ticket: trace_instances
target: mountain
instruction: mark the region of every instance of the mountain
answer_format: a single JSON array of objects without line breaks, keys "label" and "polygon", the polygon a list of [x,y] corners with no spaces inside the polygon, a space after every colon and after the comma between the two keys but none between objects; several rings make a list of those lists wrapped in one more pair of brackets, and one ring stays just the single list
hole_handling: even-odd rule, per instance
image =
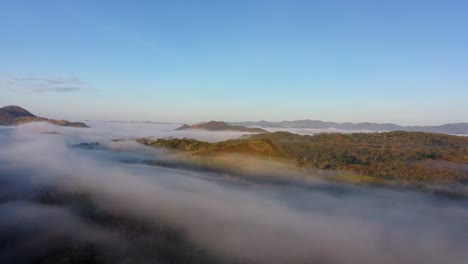
[{"label": "mountain", "polygon": [[203,130],[214,131],[236,131],[245,132],[260,133],[264,133],[269,132],[265,130],[260,128],[251,127],[249,128],[244,126],[236,125],[230,125],[224,122],[220,121],[210,121],[210,122],[198,124],[190,126],[186,124],[185,124],[175,130],[201,129]]},{"label": "mountain", "polygon": [[22,108],[18,106],[10,105],[12,106],[6,106],[0,109],[0,114],[12,118],[31,117],[37,117],[31,113],[23,108]]},{"label": "mountain", "polygon": [[254,126],[266,128],[299,128],[322,129],[358,130],[367,130],[377,132],[404,131],[423,132],[427,132],[449,134],[468,134],[468,123],[455,123],[436,126],[402,126],[391,123],[372,123],[368,122],[360,123],[351,123],[347,122],[343,123],[319,121],[319,120],[307,120],[284,121],[278,122],[263,121],[254,122],[250,121],[244,122],[230,122],[229,124],[249,127]]},{"label": "mountain", "polygon": [[449,184],[466,184],[468,180],[468,137],[420,132],[393,131],[395,132],[342,134],[334,133],[317,134],[312,136],[295,134],[287,132],[280,132],[257,134],[242,138],[211,143],[190,139],[163,139],[139,138],[138,142],[147,145],[181,151],[191,154],[195,157],[204,157],[208,158],[217,157],[224,154],[243,154],[281,160],[294,163],[301,168],[310,168],[340,173],[336,180],[345,181],[358,181],[362,182],[411,184],[426,183]]},{"label": "mountain", "polygon": [[76,127],[88,127],[87,125],[81,122],[71,122],[64,120],[58,120],[50,119],[42,117],[39,117],[31,113],[22,107],[16,106],[10,105],[12,106],[6,106],[0,109],[0,125],[8,126],[15,125],[32,122],[46,122],[61,126]]}]

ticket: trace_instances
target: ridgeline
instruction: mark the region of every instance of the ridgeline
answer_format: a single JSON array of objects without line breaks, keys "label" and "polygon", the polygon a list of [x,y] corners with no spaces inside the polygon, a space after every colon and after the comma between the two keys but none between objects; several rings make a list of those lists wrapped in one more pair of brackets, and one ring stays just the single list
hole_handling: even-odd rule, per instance
[{"label": "ridgeline", "polygon": [[242,132],[261,133],[265,133],[269,132],[261,128],[240,126],[233,126],[221,121],[210,121],[210,122],[198,124],[190,126],[186,124],[185,124],[175,130],[179,130],[198,129],[212,131],[238,131]]},{"label": "ridgeline", "polygon": [[56,125],[60,126],[75,127],[88,127],[87,125],[81,122],[71,122],[64,120],[60,120],[50,119],[42,117],[39,117],[31,113],[25,109],[18,106],[12,106],[6,106],[0,109],[0,125],[9,126],[16,125],[33,122],[47,122]]},{"label": "ridgeline", "polygon": [[272,157],[292,161],[300,167],[350,172],[350,177],[358,178],[362,176],[366,181],[389,182],[404,184],[431,183],[444,184],[468,184],[468,137],[464,137],[420,132],[410,132],[397,131],[384,133],[328,134],[324,133],[311,136],[282,132],[258,134],[238,139],[212,143],[189,139],[154,139],[140,138],[137,142],[155,147],[162,147],[172,150],[181,151],[196,155],[210,156],[233,153],[244,154],[266,157]]}]

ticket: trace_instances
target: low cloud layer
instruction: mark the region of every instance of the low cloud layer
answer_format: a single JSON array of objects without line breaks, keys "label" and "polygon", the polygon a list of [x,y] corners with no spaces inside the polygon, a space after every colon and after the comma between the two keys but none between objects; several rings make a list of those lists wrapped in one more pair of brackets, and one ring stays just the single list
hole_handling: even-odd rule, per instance
[{"label": "low cloud layer", "polygon": [[[141,263],[173,261],[176,256],[183,257],[202,251],[217,263],[361,263],[465,263],[468,259],[468,240],[465,235],[468,230],[468,203],[464,200],[450,200],[414,191],[345,186],[316,181],[296,179],[287,183],[265,177],[260,181],[230,174],[146,165],[136,162],[119,162],[139,159],[156,160],[163,158],[162,152],[129,142],[111,142],[113,138],[130,137],[134,132],[130,125],[110,125],[96,123],[89,129],[61,128],[43,124],[20,126],[16,128],[0,128],[0,236],[2,240],[17,239],[0,249],[0,259],[13,260],[54,250],[40,244],[75,243],[96,246],[83,251],[90,256],[96,252],[103,255],[106,262],[115,263],[119,261],[140,259]],[[181,136],[169,129],[171,125],[145,125],[142,134],[160,136]],[[90,150],[71,147],[77,142],[87,140],[105,141],[109,149]],[[125,218],[132,225],[116,228],[109,220],[103,221],[102,215],[108,215],[106,219]],[[235,136],[230,134],[203,132],[198,137],[216,139]],[[61,134],[40,134],[48,131],[59,131]],[[177,263],[189,263],[188,259],[179,259]],[[177,245],[175,254],[168,245]],[[133,230],[136,226],[142,226],[143,231]],[[282,172],[284,179],[288,179],[287,172]]]},{"label": "low cloud layer", "polygon": [[83,91],[90,90],[87,84],[78,77],[44,77],[40,78],[26,77],[21,77],[17,78],[12,78],[8,79],[0,80],[0,89],[6,89],[13,92],[24,93],[35,93],[58,92],[68,92]]}]

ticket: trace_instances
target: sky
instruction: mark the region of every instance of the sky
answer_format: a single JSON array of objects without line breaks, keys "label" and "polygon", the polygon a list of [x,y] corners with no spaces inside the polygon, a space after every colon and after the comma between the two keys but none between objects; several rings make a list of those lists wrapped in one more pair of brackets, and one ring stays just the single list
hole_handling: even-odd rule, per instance
[{"label": "sky", "polygon": [[40,116],[73,120],[113,120],[194,122],[213,120],[240,121],[313,119],[342,122],[391,122],[400,124],[427,125],[468,121],[468,0],[421,1],[339,1],[335,0],[319,1],[258,1],[254,0],[224,1],[98,1],[2,0],[0,6],[0,105],[19,105]]}]

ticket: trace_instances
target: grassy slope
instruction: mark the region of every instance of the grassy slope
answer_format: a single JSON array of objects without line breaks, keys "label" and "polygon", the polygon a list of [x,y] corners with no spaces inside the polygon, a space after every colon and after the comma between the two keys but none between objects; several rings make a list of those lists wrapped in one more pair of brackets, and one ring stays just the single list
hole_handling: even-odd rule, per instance
[{"label": "grassy slope", "polygon": [[389,181],[410,184],[421,182],[446,183],[466,183],[468,179],[468,138],[448,135],[417,132],[405,132],[398,131],[386,133],[327,134],[320,134],[312,136],[304,136],[285,132],[281,132],[253,135],[247,138],[213,143],[203,142],[191,139],[160,139],[156,140],[142,139],[137,140],[143,144],[188,152],[193,154],[206,156],[227,153],[238,153],[270,157],[281,158],[294,161],[298,166],[331,170],[346,171],[341,176],[354,181]]}]

